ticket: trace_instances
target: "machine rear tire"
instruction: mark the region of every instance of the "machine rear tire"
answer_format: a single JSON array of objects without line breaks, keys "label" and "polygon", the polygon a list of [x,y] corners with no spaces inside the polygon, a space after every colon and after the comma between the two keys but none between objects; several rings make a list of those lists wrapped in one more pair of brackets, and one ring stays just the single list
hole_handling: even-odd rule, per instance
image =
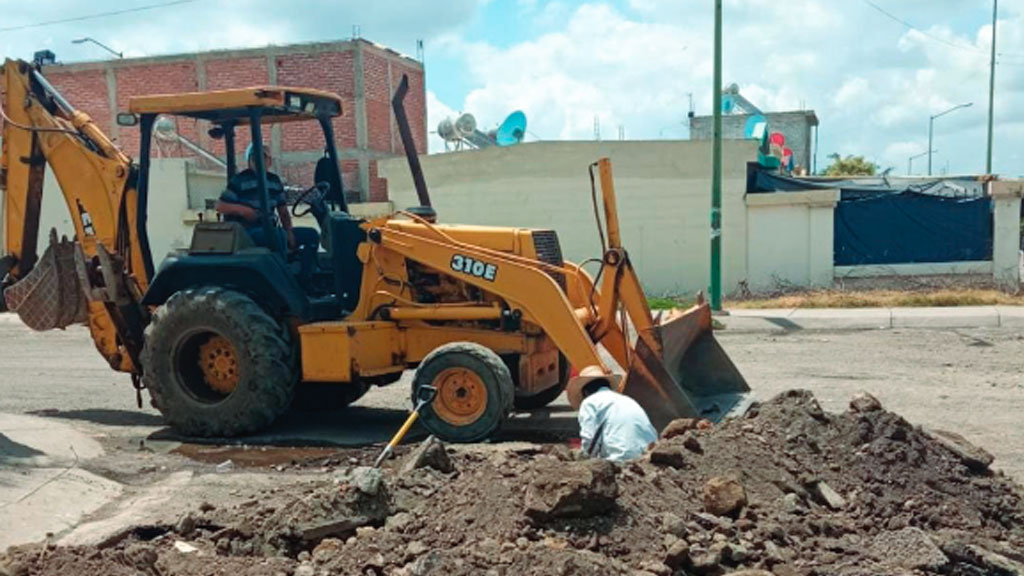
[{"label": "machine rear tire", "polygon": [[142,353],[143,381],[151,396],[151,404],[163,414],[168,424],[184,435],[203,437],[236,436],[257,431],[268,426],[288,408],[292,400],[297,378],[296,353],[289,340],[287,331],[250,298],[240,293],[216,287],[186,289],[174,294],[155,312],[146,332],[145,346]]},{"label": "machine rear tire", "polygon": [[457,342],[438,347],[422,361],[413,379],[412,394],[415,404],[420,386],[431,385],[438,388],[438,396],[421,410],[420,420],[428,431],[445,441],[461,443],[478,442],[491,436],[499,430],[512,410],[514,399],[514,387],[512,377],[506,365],[498,355],[486,347],[471,342]]}]

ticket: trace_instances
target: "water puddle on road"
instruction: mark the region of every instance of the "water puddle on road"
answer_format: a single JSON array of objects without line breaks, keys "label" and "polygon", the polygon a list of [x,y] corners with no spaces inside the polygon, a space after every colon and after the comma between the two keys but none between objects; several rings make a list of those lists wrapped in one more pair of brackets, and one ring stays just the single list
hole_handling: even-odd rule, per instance
[{"label": "water puddle on road", "polygon": [[286,447],[264,446],[218,446],[184,443],[170,452],[201,463],[217,465],[230,461],[233,466],[248,468],[273,467],[281,466],[301,468],[322,466],[357,465],[372,461],[375,454],[371,449],[341,449],[334,447]]}]

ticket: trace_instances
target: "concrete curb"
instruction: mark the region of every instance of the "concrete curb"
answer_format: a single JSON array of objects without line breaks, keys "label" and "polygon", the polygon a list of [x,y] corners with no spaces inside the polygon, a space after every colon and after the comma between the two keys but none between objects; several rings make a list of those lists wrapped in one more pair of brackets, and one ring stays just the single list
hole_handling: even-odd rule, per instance
[{"label": "concrete curb", "polygon": [[1024,328],[1024,307],[1006,306],[979,306],[973,307],[885,308],[839,309],[741,309],[729,311],[729,315],[715,317],[731,332],[785,332],[805,330],[843,331],[906,328],[934,329],[975,328],[990,328],[999,327]]}]

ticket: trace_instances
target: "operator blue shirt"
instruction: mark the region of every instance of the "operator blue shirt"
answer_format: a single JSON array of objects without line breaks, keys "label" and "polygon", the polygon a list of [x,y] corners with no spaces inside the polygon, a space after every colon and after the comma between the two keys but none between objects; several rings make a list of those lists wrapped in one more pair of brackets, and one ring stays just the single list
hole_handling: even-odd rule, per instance
[{"label": "operator blue shirt", "polygon": [[[261,207],[259,185],[259,178],[254,170],[248,169],[238,173],[229,181],[227,189],[220,195],[220,200],[225,203],[246,205],[260,212]],[[271,218],[276,219],[276,209],[286,204],[286,199],[283,183],[277,175],[271,172],[267,172],[267,188],[270,199]],[[257,223],[248,222],[238,216],[225,216],[224,220],[238,222],[247,228],[261,225]]]}]

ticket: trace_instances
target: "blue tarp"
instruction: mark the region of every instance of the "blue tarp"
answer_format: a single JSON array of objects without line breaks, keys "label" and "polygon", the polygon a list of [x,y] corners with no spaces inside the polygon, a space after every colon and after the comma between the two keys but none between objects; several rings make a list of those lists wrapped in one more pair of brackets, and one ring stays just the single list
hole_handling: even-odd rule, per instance
[{"label": "blue tarp", "polygon": [[964,199],[948,198],[910,192],[841,200],[835,209],[834,250],[834,264],[840,266],[915,263],[928,263],[990,260],[992,256],[992,212],[990,199],[986,197]]}]

